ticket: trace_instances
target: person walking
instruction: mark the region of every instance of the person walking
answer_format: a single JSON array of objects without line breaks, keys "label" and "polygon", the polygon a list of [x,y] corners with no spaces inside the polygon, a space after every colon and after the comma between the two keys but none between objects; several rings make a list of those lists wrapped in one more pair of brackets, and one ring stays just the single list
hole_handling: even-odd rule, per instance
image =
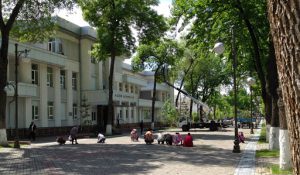
[{"label": "person walking", "polygon": [[143,120],[141,120],[140,125],[141,135],[143,135],[143,126],[144,128]]},{"label": "person walking", "polygon": [[35,141],[36,135],[36,128],[37,128],[34,122],[32,121],[29,127],[30,134],[29,135],[29,139],[33,141]]},{"label": "person walking", "polygon": [[78,128],[79,127],[75,126],[70,130],[71,140],[72,144],[73,144],[75,140],[75,144],[78,144],[77,139]]}]

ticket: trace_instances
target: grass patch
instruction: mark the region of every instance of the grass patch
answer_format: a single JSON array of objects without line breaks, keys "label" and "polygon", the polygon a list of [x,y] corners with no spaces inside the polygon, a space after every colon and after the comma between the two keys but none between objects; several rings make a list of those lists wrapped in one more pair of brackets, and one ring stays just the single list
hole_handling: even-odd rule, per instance
[{"label": "grass patch", "polygon": [[271,165],[270,167],[272,174],[288,175],[292,175],[292,169],[285,170],[281,170],[279,166],[280,165]]},{"label": "grass patch", "polygon": [[266,128],[265,124],[264,124],[261,129],[260,137],[259,138],[258,143],[260,144],[267,143],[266,140]]},{"label": "grass patch", "polygon": [[279,157],[279,150],[270,150],[264,149],[262,150],[257,150],[256,153],[256,157],[268,158],[275,157]]}]

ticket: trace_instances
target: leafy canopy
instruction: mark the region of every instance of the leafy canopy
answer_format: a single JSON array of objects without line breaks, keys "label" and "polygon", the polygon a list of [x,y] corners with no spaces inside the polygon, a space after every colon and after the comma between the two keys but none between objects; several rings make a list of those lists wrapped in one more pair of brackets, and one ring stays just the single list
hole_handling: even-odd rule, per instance
[{"label": "leafy canopy", "polygon": [[0,19],[0,25],[1,29],[5,28],[10,31],[10,35],[15,39],[21,41],[27,41],[32,42],[37,41],[41,41],[48,37],[53,33],[55,26],[55,19],[53,19],[52,15],[56,10],[64,8],[65,9],[71,10],[74,4],[74,0],[2,0],[1,8],[2,12]]},{"label": "leafy canopy", "polygon": [[138,42],[142,44],[151,41],[156,40],[162,36],[167,29],[167,25],[164,20],[163,16],[157,14],[157,12],[150,7],[153,6],[158,5],[158,0],[84,0],[78,0],[79,4],[83,12],[84,19],[88,21],[92,26],[96,27],[98,35],[98,41],[93,50],[92,54],[101,60],[105,59],[111,55],[111,51],[114,50],[114,55],[130,55],[135,49],[136,40],[134,36],[133,29],[138,32],[137,33]]},{"label": "leafy canopy", "polygon": [[132,62],[132,66],[135,71],[148,70],[155,71],[161,68],[166,65],[173,66],[176,60],[181,59],[181,57],[183,53],[183,49],[180,47],[176,41],[168,39],[163,39],[157,42],[152,42],[148,44],[144,44],[140,45],[135,56],[133,57]]}]

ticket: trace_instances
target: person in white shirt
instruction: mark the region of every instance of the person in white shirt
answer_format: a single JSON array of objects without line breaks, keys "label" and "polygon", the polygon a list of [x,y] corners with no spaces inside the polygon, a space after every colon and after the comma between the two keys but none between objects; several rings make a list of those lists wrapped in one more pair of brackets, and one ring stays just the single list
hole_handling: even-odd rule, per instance
[{"label": "person in white shirt", "polygon": [[105,143],[105,139],[106,139],[104,135],[100,133],[98,135],[98,139],[97,143]]}]

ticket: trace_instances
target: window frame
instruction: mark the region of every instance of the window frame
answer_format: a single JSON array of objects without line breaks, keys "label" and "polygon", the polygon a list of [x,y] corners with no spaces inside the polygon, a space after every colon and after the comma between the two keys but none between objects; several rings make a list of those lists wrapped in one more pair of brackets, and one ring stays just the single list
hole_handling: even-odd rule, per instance
[{"label": "window frame", "polygon": [[48,104],[47,110],[48,114],[48,120],[54,120],[54,106],[53,102],[49,101]]},{"label": "window frame", "polygon": [[53,87],[53,68],[49,67],[47,67],[47,86],[49,87]]},{"label": "window frame", "polygon": [[61,89],[66,89],[66,74],[65,70],[60,70],[60,83]]},{"label": "window frame", "polygon": [[39,112],[38,105],[32,105],[32,120],[38,120],[39,118]]},{"label": "window frame", "polygon": [[72,88],[73,90],[77,90],[77,73],[73,72],[72,73]]},{"label": "window frame", "polygon": [[[38,76],[39,73],[38,64],[31,64],[31,76],[32,84],[34,84],[38,85],[39,81],[38,80],[39,74]],[[33,68],[36,66],[36,69]]]},{"label": "window frame", "polygon": [[77,104],[74,103],[72,107],[72,114],[73,120],[77,120],[78,118],[78,108]]}]

